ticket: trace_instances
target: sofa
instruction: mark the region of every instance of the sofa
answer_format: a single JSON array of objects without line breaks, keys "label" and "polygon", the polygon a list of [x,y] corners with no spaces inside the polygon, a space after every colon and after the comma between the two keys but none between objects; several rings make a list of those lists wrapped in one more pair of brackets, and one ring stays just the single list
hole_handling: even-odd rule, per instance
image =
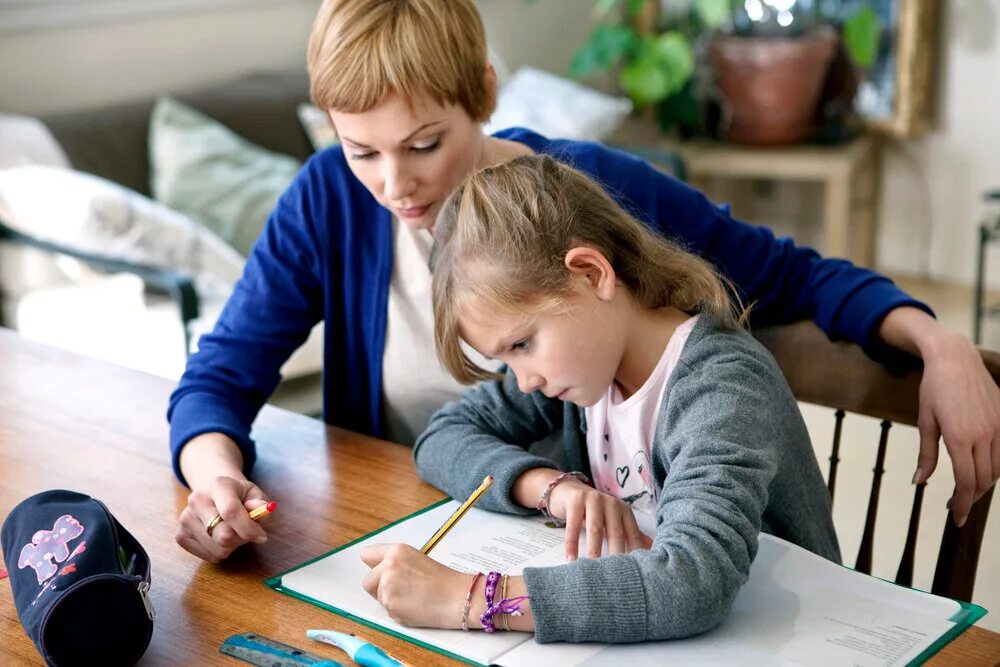
[{"label": "sofa", "polygon": [[[188,354],[196,347],[198,336],[212,326],[226,299],[207,300],[195,289],[192,277],[170,267],[154,267],[101,252],[82,252],[55,239],[40,239],[4,224],[0,215],[0,324],[19,330],[28,338],[174,379],[181,375]],[[270,151],[305,161],[314,150],[296,111],[309,100],[307,75],[303,72],[255,74],[205,89],[170,94],[176,99],[222,123],[247,141]],[[72,168],[116,183],[151,198],[149,128],[154,98],[83,111],[44,116],[39,118],[61,148]],[[281,370],[284,379],[297,386],[292,406],[310,414],[321,411],[319,376],[322,364],[322,324]]]}]

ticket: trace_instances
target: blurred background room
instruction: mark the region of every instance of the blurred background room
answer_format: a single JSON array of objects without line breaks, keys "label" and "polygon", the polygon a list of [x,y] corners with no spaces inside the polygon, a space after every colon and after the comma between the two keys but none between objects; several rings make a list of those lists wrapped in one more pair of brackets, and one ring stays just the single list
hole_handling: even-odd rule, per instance
[{"label": "blurred background room", "polygon": [[[884,272],[935,310],[940,320],[988,348],[1000,350],[1000,279],[1000,46],[1000,0],[478,0],[502,86],[492,129],[521,124],[550,135],[601,140],[635,152],[702,189],[741,219],[816,249]],[[35,340],[176,380],[200,333],[211,327],[276,199],[311,153],[337,142],[323,113],[309,104],[304,51],[318,0],[0,0],[0,323]],[[916,429],[898,425],[891,433],[882,486],[873,574],[893,579],[912,497],[910,484],[919,442]],[[858,549],[879,428],[875,419],[846,420],[834,516],[847,563]],[[945,453],[927,489],[913,584],[929,591],[953,477]],[[312,415],[320,413],[321,332],[317,332],[287,364],[273,403]],[[991,611],[980,624],[1000,631],[1000,501],[993,499],[973,600]],[[802,406],[821,462],[830,456],[831,410]]]}]

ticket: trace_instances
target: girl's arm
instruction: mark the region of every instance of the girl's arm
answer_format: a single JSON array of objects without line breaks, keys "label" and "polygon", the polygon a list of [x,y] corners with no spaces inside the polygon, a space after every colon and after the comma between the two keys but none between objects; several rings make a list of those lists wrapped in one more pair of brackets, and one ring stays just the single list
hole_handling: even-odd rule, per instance
[{"label": "girl's arm", "polygon": [[[569,414],[579,414],[558,400],[546,398],[541,392],[526,394],[519,391],[513,371],[506,368],[503,380],[482,383],[464,392],[459,400],[447,405],[436,413],[414,447],[414,458],[418,472],[424,480],[455,498],[467,498],[486,475],[494,475],[493,485],[479,502],[478,506],[495,511],[523,514],[534,513],[534,502],[526,503],[527,497],[543,477],[557,474],[554,461],[527,452],[530,445],[562,429],[565,409]],[[526,476],[515,491],[515,484],[526,472],[539,470]]]},{"label": "girl's arm", "polygon": [[[795,450],[791,460],[813,454],[797,407],[777,368],[762,349],[745,335],[724,336],[713,351],[698,340],[696,350],[685,350],[661,409],[653,456],[653,473],[661,487],[657,516],[657,531],[651,549],[546,568],[527,568],[523,572],[531,604],[537,642],[567,641],[632,642],[686,637],[715,627],[728,614],[737,593],[748,578],[771,489],[783,451]],[[825,489],[817,472],[815,484],[786,502],[815,510],[794,509],[806,522],[830,528],[831,556],[836,552]]]}]

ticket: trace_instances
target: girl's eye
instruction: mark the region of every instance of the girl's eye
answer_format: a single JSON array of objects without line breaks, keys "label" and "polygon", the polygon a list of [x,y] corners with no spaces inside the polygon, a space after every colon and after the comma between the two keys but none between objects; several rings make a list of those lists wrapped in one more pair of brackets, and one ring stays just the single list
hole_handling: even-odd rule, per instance
[{"label": "girl's eye", "polygon": [[515,343],[510,347],[514,351],[527,351],[530,347],[530,343],[528,339],[525,339]]},{"label": "girl's eye", "polygon": [[437,149],[440,145],[440,139],[438,138],[431,143],[426,145],[415,145],[411,148],[414,152],[421,153],[428,153],[432,152]]}]

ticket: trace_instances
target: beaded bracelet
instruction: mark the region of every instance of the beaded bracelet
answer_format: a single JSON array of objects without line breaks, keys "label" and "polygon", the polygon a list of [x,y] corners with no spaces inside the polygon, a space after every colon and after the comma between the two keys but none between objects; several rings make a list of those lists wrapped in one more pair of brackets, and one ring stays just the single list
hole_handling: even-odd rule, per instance
[{"label": "beaded bracelet", "polygon": [[[501,583],[501,599],[507,599],[507,590],[509,579],[509,575],[504,574],[502,578]],[[510,614],[505,613],[500,616],[504,631],[510,631],[509,622],[509,618]]]},{"label": "beaded bracelet", "polygon": [[553,479],[542,493],[536,507],[537,510],[541,511],[544,517],[551,520],[557,528],[565,526],[565,520],[555,517],[550,513],[548,505],[550,495],[555,486],[564,481],[571,479],[577,479],[590,486],[594,486],[584,473],[574,471],[563,473]]},{"label": "beaded bracelet", "polygon": [[501,576],[500,572],[493,571],[487,574],[484,593],[486,604],[486,609],[480,617],[482,629],[489,634],[497,631],[492,619],[497,614],[521,615],[520,605],[524,600],[529,600],[530,596],[522,596],[514,598],[502,598],[499,603],[494,604],[497,583]]},{"label": "beaded bracelet", "polygon": [[473,577],[471,585],[464,604],[461,626],[462,630],[467,632],[469,631],[468,622],[468,616],[471,606],[472,597],[478,580],[483,574],[482,572],[478,572]]}]

